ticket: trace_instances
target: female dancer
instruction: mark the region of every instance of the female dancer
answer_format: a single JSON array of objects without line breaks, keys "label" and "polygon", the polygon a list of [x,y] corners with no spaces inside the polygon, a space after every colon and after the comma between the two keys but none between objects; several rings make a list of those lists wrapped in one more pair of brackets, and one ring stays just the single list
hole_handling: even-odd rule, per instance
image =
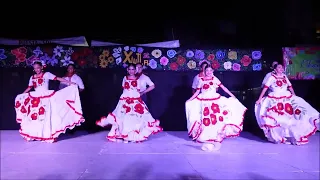
[{"label": "female dancer", "polygon": [[[319,113],[304,100],[296,95],[288,78],[283,74],[284,70],[281,64],[274,65],[275,73],[267,81],[256,103],[255,109],[255,113],[258,124],[264,132],[268,140],[275,143],[282,143],[300,145],[308,142],[308,137],[314,134],[317,130],[317,126],[319,126]],[[272,90],[267,97],[262,98],[268,89]]]},{"label": "female dancer", "polygon": [[[203,150],[217,150],[219,149],[224,138],[229,137],[234,137],[239,135],[243,128],[243,122],[244,114],[247,109],[243,106],[227,88],[222,84],[218,78],[213,75],[213,70],[209,65],[205,69],[205,76],[200,79],[198,85],[197,91],[193,95],[186,103],[186,112],[188,128],[188,132],[191,137],[199,142],[205,143],[202,147]],[[216,92],[218,87],[221,87],[225,92],[231,96],[231,98],[227,98],[222,96]]]},{"label": "female dancer", "polygon": [[[56,80],[71,84],[75,84],[62,78],[59,78],[49,72],[43,72],[43,63],[36,61],[33,66],[35,74],[30,77],[28,88],[21,94],[16,97],[15,102],[15,108],[17,117],[16,119],[21,127],[19,131],[22,137],[28,141],[34,140],[38,140],[53,143],[61,133],[65,133],[66,129],[71,129],[85,121],[82,115],[82,110],[79,97],[79,92],[77,86],[70,86],[60,91],[49,90],[49,80]],[[35,91],[29,92],[33,87]]]},{"label": "female dancer", "polygon": [[139,90],[140,85],[140,81],[135,76],[136,69],[134,65],[129,65],[127,69],[128,75],[123,78],[122,86],[124,90],[116,107],[115,110],[106,117],[102,117],[99,121],[96,122],[97,125],[103,127],[111,124],[112,126],[111,130],[106,138],[109,140],[114,142],[122,139],[124,143],[131,142],[140,142],[146,140],[152,134],[162,131],[162,128],[159,126],[160,122],[159,120],[155,120],[150,113],[146,105],[142,100],[140,95],[144,93]]},{"label": "female dancer", "polygon": [[[76,73],[74,64],[69,64],[67,67],[67,72],[65,76],[62,78],[64,79],[71,82],[76,83],[74,84],[78,85],[78,87],[80,92],[84,90],[84,85],[82,80]],[[69,84],[62,81],[63,82],[60,82],[59,90],[60,89],[62,89],[68,86]]]},{"label": "female dancer", "polygon": [[200,65],[201,68],[201,72],[197,75],[194,77],[192,85],[193,93],[195,93],[197,89],[198,85],[200,79],[205,76],[205,68],[209,66],[209,65],[208,63],[204,61],[204,63],[203,61]]}]

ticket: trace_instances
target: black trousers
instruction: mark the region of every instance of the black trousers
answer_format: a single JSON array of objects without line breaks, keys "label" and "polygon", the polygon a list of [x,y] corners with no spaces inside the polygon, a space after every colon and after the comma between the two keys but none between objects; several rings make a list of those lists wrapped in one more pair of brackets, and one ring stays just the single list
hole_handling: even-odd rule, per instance
[{"label": "black trousers", "polygon": [[141,98],[145,103],[145,105],[146,103],[148,107],[147,96],[147,94],[143,94],[141,97]]}]

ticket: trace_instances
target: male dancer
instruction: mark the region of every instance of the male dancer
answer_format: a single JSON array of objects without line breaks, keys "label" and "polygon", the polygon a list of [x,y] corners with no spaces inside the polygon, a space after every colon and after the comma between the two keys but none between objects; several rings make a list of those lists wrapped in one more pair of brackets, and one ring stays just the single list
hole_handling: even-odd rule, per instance
[{"label": "male dancer", "polygon": [[267,73],[262,82],[262,87],[261,85],[262,89],[269,78],[271,75],[272,77],[272,75],[274,72],[274,68],[273,67],[277,64],[279,63],[276,61],[275,60],[272,64],[272,66],[270,67],[272,70],[272,72]]},{"label": "male dancer", "polygon": [[140,94],[143,101],[148,105],[147,101],[147,97],[146,93],[147,93],[151,91],[155,88],[155,85],[147,75],[143,74],[143,68],[142,64],[138,63],[139,64],[136,64],[137,73],[136,74],[138,81],[139,79],[140,87]]}]

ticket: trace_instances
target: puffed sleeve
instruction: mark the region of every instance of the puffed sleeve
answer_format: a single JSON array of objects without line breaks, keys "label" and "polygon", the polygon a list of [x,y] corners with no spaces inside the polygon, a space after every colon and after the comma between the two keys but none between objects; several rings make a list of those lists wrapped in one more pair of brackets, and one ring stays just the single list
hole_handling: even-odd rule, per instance
[{"label": "puffed sleeve", "polygon": [[288,88],[292,87],[292,83],[290,81],[287,76],[285,76],[286,82],[287,80]]},{"label": "puffed sleeve", "polygon": [[262,88],[264,86],[271,75],[270,71],[269,73],[266,74],[262,82]]},{"label": "puffed sleeve", "polygon": [[197,87],[194,89],[200,90],[201,89],[203,85],[203,81],[200,79],[198,79],[197,82]]},{"label": "puffed sleeve", "polygon": [[57,80],[57,77],[53,74],[49,72],[46,72],[44,75],[45,78],[51,80]]},{"label": "puffed sleeve", "polygon": [[198,88],[199,80],[198,75],[196,75],[193,79],[192,87],[193,89],[197,89]]},{"label": "puffed sleeve", "polygon": [[32,75],[29,80],[29,82],[28,87],[32,88],[33,86]]},{"label": "puffed sleeve", "polygon": [[147,77],[146,76],[145,81],[148,86],[154,86],[154,84],[149,77]]},{"label": "puffed sleeve", "polygon": [[124,87],[126,80],[126,76],[124,76],[122,83],[122,87]]},{"label": "puffed sleeve", "polygon": [[217,83],[217,86],[220,86],[222,84],[220,80],[216,77],[215,76],[213,80],[216,85]]},{"label": "puffed sleeve", "polygon": [[82,80],[80,76],[76,76],[77,78],[76,77],[76,82],[75,82],[78,86],[80,89],[84,89],[85,88]]},{"label": "puffed sleeve", "polygon": [[273,76],[269,76],[269,77],[264,85],[264,88],[269,88],[273,83],[275,79]]}]

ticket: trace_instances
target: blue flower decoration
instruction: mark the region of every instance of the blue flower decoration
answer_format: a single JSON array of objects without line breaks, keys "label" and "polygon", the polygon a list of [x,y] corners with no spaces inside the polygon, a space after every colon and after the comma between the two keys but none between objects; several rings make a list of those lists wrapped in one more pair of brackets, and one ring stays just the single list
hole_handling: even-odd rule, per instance
[{"label": "blue flower decoration", "polygon": [[172,58],[177,54],[175,50],[168,50],[167,52],[167,56],[170,58]]}]

